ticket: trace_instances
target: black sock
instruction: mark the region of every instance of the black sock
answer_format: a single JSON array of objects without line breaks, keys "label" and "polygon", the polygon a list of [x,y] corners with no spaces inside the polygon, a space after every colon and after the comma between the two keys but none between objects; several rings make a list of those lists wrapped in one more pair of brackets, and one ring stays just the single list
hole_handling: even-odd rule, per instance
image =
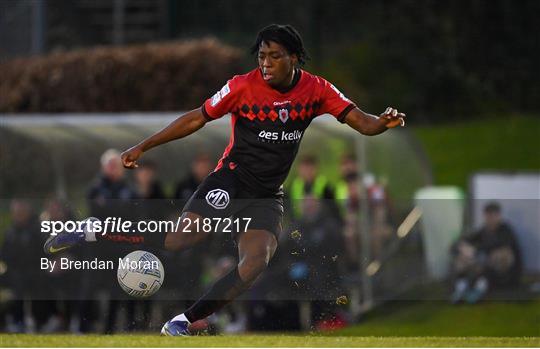
[{"label": "black sock", "polygon": [[250,286],[241,280],[237,267],[236,267],[226,275],[220,279],[212,286],[208,292],[204,295],[184,313],[187,319],[192,323],[195,321],[202,319],[219,310],[246,290]]},{"label": "black sock", "polygon": [[141,244],[145,246],[158,248],[160,249],[164,249],[166,234],[167,236],[167,232],[145,232],[143,233],[139,232],[127,233],[109,232],[103,235],[96,233],[96,241],[107,241],[115,243],[127,244],[132,245],[137,245]]}]

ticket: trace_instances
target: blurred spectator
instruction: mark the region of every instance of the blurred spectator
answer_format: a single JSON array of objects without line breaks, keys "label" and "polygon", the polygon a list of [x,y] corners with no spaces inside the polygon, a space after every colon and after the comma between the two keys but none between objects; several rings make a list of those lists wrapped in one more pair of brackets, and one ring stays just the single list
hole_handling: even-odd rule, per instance
[{"label": "blurred spectator", "polygon": [[359,205],[360,197],[358,189],[358,184],[356,181],[358,177],[357,166],[356,160],[352,154],[347,153],[341,158],[340,167],[340,178],[335,186],[335,198],[340,209],[343,218],[346,218],[348,213],[353,213],[357,216]]},{"label": "blurred spectator", "polygon": [[359,227],[359,213],[361,201],[361,194],[358,172],[358,166],[357,161],[353,154],[349,153],[345,153],[342,157],[340,163],[340,178],[336,184],[335,195],[338,206],[340,210],[343,221],[343,231],[347,256],[346,260],[349,270],[354,272],[358,267],[358,259],[360,255],[359,248],[360,244],[358,231]]},{"label": "blurred spectator", "polygon": [[519,281],[522,267],[520,251],[512,229],[509,225],[502,220],[501,209],[499,203],[491,202],[484,207],[484,224],[479,230],[457,242],[453,248],[454,257],[453,268],[456,278],[451,301],[456,303],[464,299],[471,304],[480,300],[490,288],[495,287],[516,285]]},{"label": "blurred spectator", "polygon": [[318,173],[318,165],[317,160],[314,156],[309,155],[301,157],[298,167],[297,176],[293,179],[288,191],[288,195],[292,205],[291,213],[294,220],[300,220],[303,214],[303,205],[302,200],[307,196],[312,196],[317,199],[320,199],[325,211],[335,218],[339,220],[340,215],[335,200],[334,191],[326,177]]},{"label": "blurred spectator", "polygon": [[178,183],[175,191],[174,198],[179,201],[178,205],[182,208],[183,206],[196,190],[199,185],[204,179],[212,170],[213,166],[210,158],[208,154],[204,153],[199,153],[192,161],[189,175]]},{"label": "blurred spectator", "polygon": [[29,314],[25,314],[25,302],[31,302],[31,308],[34,318],[41,321],[46,321],[49,314],[35,301],[30,301],[40,295],[35,292],[41,288],[39,279],[41,275],[39,265],[43,252],[41,247],[45,237],[41,235],[39,222],[29,201],[21,199],[12,199],[10,206],[10,213],[12,224],[7,230],[4,237],[4,242],[0,250],[0,259],[6,264],[6,285],[13,297],[7,309],[7,331],[12,332],[27,332],[31,330],[30,322],[32,318]]},{"label": "blurred spectator", "polygon": [[374,174],[370,173],[364,174],[363,183],[366,189],[369,202],[369,206],[371,211],[376,205],[382,205],[388,209],[389,213],[392,209],[390,203],[390,199],[386,187],[386,180],[377,180]]},{"label": "blurred spectator", "polygon": [[345,244],[341,229],[335,229],[341,226],[332,215],[326,212],[322,200],[308,194],[303,200],[302,216],[298,223],[297,227],[284,242],[283,246],[288,260],[288,276],[290,284],[299,289],[301,295],[311,300],[312,314],[312,323],[316,325],[320,322],[333,320],[337,314],[335,299],[344,294],[341,282],[343,271],[343,263],[345,255]]},{"label": "blurred spectator", "polygon": [[[120,158],[120,152],[115,149],[109,149],[103,153],[100,160],[101,166],[101,172],[88,191],[88,200],[90,208],[90,215],[104,221],[108,217],[119,217],[126,220],[136,221],[138,212],[135,208],[137,192],[130,186],[125,178],[125,171]],[[105,333],[113,333],[119,305],[119,299],[124,297],[116,283],[111,283],[110,280],[115,280],[116,272],[111,270],[101,271],[91,271],[84,274],[83,287],[86,293],[80,298],[84,299],[82,312],[81,331],[85,332],[91,330],[92,324],[95,320],[97,315],[95,311],[97,307],[95,300],[97,293],[101,291],[107,294],[109,298],[107,317],[105,321]],[[88,259],[97,257],[103,260],[117,260],[131,251],[130,246],[118,246],[118,244],[108,244],[103,240],[99,249],[91,248],[87,249]],[[128,304],[128,316],[131,320],[134,311],[132,302]]]},{"label": "blurred spectator", "polygon": [[101,166],[101,171],[98,177],[91,186],[88,193],[88,198],[91,215],[103,221],[106,217],[121,217],[132,216],[133,212],[131,205],[133,200],[137,198],[137,193],[127,182],[125,178],[125,170],[121,162],[120,156],[120,152],[115,149],[109,149],[103,153],[100,160]]},{"label": "blurred spectator", "polygon": [[394,235],[394,231],[393,227],[389,224],[387,214],[388,210],[385,204],[380,201],[371,208],[372,215],[370,240],[371,242],[371,258],[375,260],[381,259],[383,257],[384,249],[387,244],[391,239]]},{"label": "blurred spectator", "polygon": [[134,171],[135,187],[138,197],[141,201],[139,203],[140,207],[140,216],[142,219],[153,220],[163,220],[167,215],[167,206],[165,201],[166,197],[161,184],[156,177],[156,164],[150,160],[142,160],[139,164],[138,168]]},{"label": "blurred spectator", "polygon": [[360,256],[360,243],[358,231],[359,227],[361,196],[357,174],[355,172],[351,172],[344,177],[342,185],[346,186],[346,199],[342,200],[343,208],[342,207],[344,223],[343,233],[346,244],[347,259],[348,269],[351,271],[357,270],[359,265],[358,260]]},{"label": "blurred spectator", "polygon": [[392,208],[387,190],[385,181],[377,181],[375,175],[371,173],[364,174],[363,183],[366,189],[367,200],[369,216],[370,244],[371,259],[381,259],[384,255],[384,249],[394,234],[394,229],[391,223]]},{"label": "blurred spectator", "polygon": [[357,160],[354,154],[350,153],[346,153],[341,157],[340,164],[340,173],[342,178],[344,178],[352,174],[357,174],[358,172],[358,165]]},{"label": "blurred spectator", "polygon": [[[344,222],[344,237],[346,241],[346,246],[349,265],[349,270],[356,270],[359,264],[358,261],[360,254],[359,248],[360,244],[358,231],[360,222],[360,204],[368,204],[370,216],[369,218],[371,249],[371,259],[378,259],[382,256],[384,247],[391,237],[392,233],[392,227],[389,223],[389,217],[388,196],[384,185],[377,183],[373,174],[367,172],[363,176],[363,181],[359,182],[357,159],[351,154],[346,152],[341,159],[340,166],[340,172],[341,178],[336,184],[336,198],[340,208]],[[367,195],[368,200],[362,200],[362,195]]]},{"label": "blurred spectator", "polygon": [[[148,221],[152,220],[157,221],[165,220],[172,208],[168,204],[161,184],[157,178],[157,164],[151,160],[141,160],[134,172],[135,188],[138,200],[137,202],[139,219]],[[147,326],[150,321],[152,303],[152,299],[137,300],[131,299],[127,301],[128,319],[128,330],[145,330],[149,328]],[[165,251],[145,247],[143,248],[157,255],[165,266],[167,271],[175,270],[173,266],[169,267],[172,254]]]},{"label": "blurred spectator", "polygon": [[[46,297],[51,299],[47,301],[43,301],[45,307],[50,315],[49,319],[42,329],[43,332],[50,333],[68,329],[71,321],[76,319],[78,315],[77,302],[72,300],[76,294],[77,286],[80,281],[80,273],[73,270],[63,270],[57,268],[52,272],[48,272],[43,275],[42,282],[40,288]],[[41,221],[56,221],[65,222],[69,220],[76,220],[68,204],[57,198],[49,198],[44,204],[44,208],[39,217]],[[55,260],[58,266],[61,258],[78,259],[80,250],[76,248],[68,251],[61,252],[53,256],[47,256],[51,260]]]}]

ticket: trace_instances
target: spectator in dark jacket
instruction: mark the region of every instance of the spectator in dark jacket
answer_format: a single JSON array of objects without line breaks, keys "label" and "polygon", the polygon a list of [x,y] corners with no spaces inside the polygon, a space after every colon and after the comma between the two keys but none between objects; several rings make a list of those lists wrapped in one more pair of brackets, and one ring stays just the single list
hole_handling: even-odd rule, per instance
[{"label": "spectator in dark jacket", "polygon": [[33,314],[40,317],[38,304],[31,300],[40,295],[36,293],[40,288],[40,258],[43,252],[41,246],[45,236],[41,236],[39,222],[29,201],[19,199],[13,199],[10,205],[10,210],[12,225],[6,231],[3,244],[0,250],[0,260],[6,264],[6,285],[13,294],[14,298],[8,307],[8,332],[24,332],[28,330],[24,321],[25,316],[24,301],[32,301]]},{"label": "spectator in dark jacket", "polygon": [[204,153],[200,153],[195,157],[191,163],[190,172],[187,177],[180,181],[177,185],[174,196],[175,199],[178,200],[178,205],[181,210],[183,206],[196,190],[200,184],[212,170],[212,163],[210,157]]},{"label": "spectator in dark jacket", "polygon": [[472,234],[461,239],[453,248],[455,256],[453,268],[456,277],[455,288],[452,297],[452,302],[458,302],[464,298],[470,303],[475,303],[483,297],[490,287],[511,286],[517,284],[521,275],[522,266],[521,254],[511,226],[502,220],[501,209],[498,203],[493,202],[486,205],[484,209],[484,225],[477,231]]},{"label": "spectator in dark jacket", "polygon": [[[100,160],[101,170],[97,178],[90,187],[87,198],[90,208],[90,215],[103,221],[108,217],[116,217],[133,221],[138,220],[137,199],[137,193],[128,183],[125,177],[125,170],[121,162],[120,152],[114,149],[109,149],[103,153]],[[105,324],[105,333],[113,333],[119,304],[117,300],[124,296],[119,290],[118,285],[110,281],[116,279],[116,271],[102,271],[91,271],[84,274],[82,290],[88,292],[80,297],[84,299],[81,331],[86,332],[92,328],[90,319],[95,319],[96,305],[94,301],[99,290],[105,291],[109,295],[110,299],[107,317]],[[118,244],[108,244],[104,241],[100,247],[98,258],[102,260],[118,260],[134,249],[127,246],[118,246]],[[89,259],[96,257],[95,251],[86,251]]]},{"label": "spectator in dark jacket", "polygon": [[[345,244],[341,226],[334,216],[326,211],[322,200],[308,194],[301,202],[303,215],[296,225],[294,230],[281,242],[281,263],[287,268],[282,274],[287,278],[292,291],[301,299],[311,299],[312,323],[316,328],[324,322],[334,322],[339,315],[336,305],[336,299],[344,294],[342,279],[344,267],[343,263],[346,259]],[[279,278],[275,277],[274,282],[278,283]]]},{"label": "spectator in dark jacket", "polygon": [[140,208],[139,213],[140,218],[144,220],[162,220],[166,218],[170,209],[167,204],[165,194],[162,186],[156,175],[156,165],[153,161],[148,160],[139,162],[139,166],[134,173],[135,187],[139,201]]}]

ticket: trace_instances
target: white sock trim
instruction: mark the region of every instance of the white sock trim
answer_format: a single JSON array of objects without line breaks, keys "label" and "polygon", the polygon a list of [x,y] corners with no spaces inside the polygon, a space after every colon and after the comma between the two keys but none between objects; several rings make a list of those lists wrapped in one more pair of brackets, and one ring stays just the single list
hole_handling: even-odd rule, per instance
[{"label": "white sock trim", "polygon": [[188,323],[188,324],[192,324],[191,323],[184,314],[184,313],[181,314],[176,316],[172,319],[170,320],[173,321],[184,321]]}]

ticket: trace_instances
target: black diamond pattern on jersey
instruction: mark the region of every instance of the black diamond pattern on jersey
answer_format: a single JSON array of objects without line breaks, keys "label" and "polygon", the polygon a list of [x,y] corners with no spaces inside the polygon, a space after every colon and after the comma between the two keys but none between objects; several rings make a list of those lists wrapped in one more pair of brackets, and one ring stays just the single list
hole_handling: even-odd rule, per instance
[{"label": "black diamond pattern on jersey", "polygon": [[308,102],[305,106],[306,113],[307,111],[308,113],[311,107],[311,104],[309,103]]},{"label": "black diamond pattern on jersey", "polygon": [[241,108],[241,111],[246,114],[250,111],[250,109],[248,105],[244,104]]},{"label": "black diamond pattern on jersey", "polygon": [[252,106],[251,110],[252,110],[254,114],[259,114],[257,113],[261,110],[260,109],[256,104]]},{"label": "black diamond pattern on jersey", "polygon": [[264,105],[262,109],[264,113],[268,115],[270,113],[271,109],[266,105]]},{"label": "black diamond pattern on jersey", "polygon": [[297,103],[294,108],[297,113],[300,113],[301,112],[303,108],[301,104],[299,103]]}]

